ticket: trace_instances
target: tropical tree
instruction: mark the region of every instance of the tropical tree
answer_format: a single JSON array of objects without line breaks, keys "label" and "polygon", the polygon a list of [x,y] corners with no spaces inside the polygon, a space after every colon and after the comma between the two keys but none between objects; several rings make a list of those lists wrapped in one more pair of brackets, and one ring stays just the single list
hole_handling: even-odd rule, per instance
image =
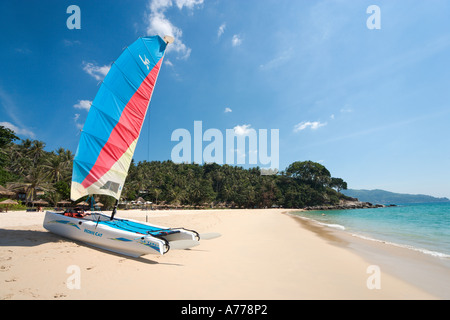
[{"label": "tropical tree", "polygon": [[322,165],[318,163],[310,161],[305,161],[301,162],[294,162],[287,168],[286,173],[299,181],[299,182],[308,184],[315,188],[322,188],[328,185],[331,181],[331,175],[329,171]]},{"label": "tropical tree", "polygon": [[347,183],[341,178],[331,178],[330,188],[335,188],[337,192],[340,192],[342,190],[347,190]]},{"label": "tropical tree", "polygon": [[13,141],[19,139],[12,130],[3,126],[0,126],[0,185],[4,185],[4,184],[12,179],[14,179],[14,175],[7,169],[10,165],[11,161],[10,153],[14,146]]},{"label": "tropical tree", "polygon": [[29,203],[33,202],[36,198],[37,193],[40,189],[45,192],[53,191],[54,190],[52,186],[48,181],[48,175],[45,171],[44,166],[39,166],[31,169],[30,174],[25,177],[25,181],[23,182],[12,183],[8,188],[13,191],[16,190],[24,190],[26,197],[26,202]]},{"label": "tropical tree", "polygon": [[19,139],[15,134],[13,130],[10,129],[3,126],[0,126],[0,150],[2,150],[7,146],[11,145],[13,142],[14,141]]},{"label": "tropical tree", "polygon": [[48,157],[43,165],[43,167],[47,169],[47,174],[49,175],[51,182],[55,183],[58,182],[63,179],[64,176],[66,172],[67,162],[65,162],[63,157],[59,155],[55,155],[53,152],[50,157]]},{"label": "tropical tree", "polygon": [[35,140],[32,143],[30,148],[29,149],[29,155],[33,162],[35,166],[37,165],[46,153],[44,149],[45,147],[45,143],[41,141]]}]

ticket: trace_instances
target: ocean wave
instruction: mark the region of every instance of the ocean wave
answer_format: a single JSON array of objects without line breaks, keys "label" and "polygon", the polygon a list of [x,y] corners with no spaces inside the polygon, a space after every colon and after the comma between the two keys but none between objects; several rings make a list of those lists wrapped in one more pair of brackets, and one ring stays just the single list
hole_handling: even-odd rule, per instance
[{"label": "ocean wave", "polygon": [[321,225],[332,228],[341,230],[345,230],[347,229],[343,226],[338,224],[332,224],[324,223],[317,221],[315,222],[319,224],[320,225]]},{"label": "ocean wave", "polygon": [[311,218],[305,217],[301,215],[295,214],[290,214],[297,218],[301,218],[302,219],[311,221],[315,223],[323,226],[337,229],[342,230],[346,230],[346,229],[343,225],[335,224],[330,224],[322,222],[319,221]]},{"label": "ocean wave", "polygon": [[327,223],[319,221],[315,219],[303,216],[300,214],[292,214],[295,216],[307,220],[311,221],[316,224],[326,227],[337,229],[344,231],[352,236],[367,240],[385,244],[397,247],[411,250],[435,257],[443,259],[450,259],[450,255],[448,254],[432,250],[421,248],[411,245],[401,244],[394,242],[383,240],[377,239],[370,236],[354,233],[347,230],[345,226],[338,224]]},{"label": "ocean wave", "polygon": [[416,247],[415,246],[402,244],[397,243],[384,240],[377,239],[363,235],[354,233],[350,233],[352,236],[360,238],[366,240],[372,241],[389,245],[393,246],[407,249],[419,252],[436,257],[446,259],[450,259],[450,255],[440,252],[430,250]]}]

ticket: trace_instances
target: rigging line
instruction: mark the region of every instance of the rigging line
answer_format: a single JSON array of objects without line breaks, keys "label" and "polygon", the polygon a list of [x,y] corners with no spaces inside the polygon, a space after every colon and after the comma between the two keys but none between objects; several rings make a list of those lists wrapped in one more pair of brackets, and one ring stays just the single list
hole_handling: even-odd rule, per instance
[{"label": "rigging line", "polygon": [[[147,122],[148,135],[147,140],[147,161],[149,161],[150,145],[150,116],[149,114],[146,118]],[[147,114],[151,113],[150,112],[150,107],[148,107]]]}]

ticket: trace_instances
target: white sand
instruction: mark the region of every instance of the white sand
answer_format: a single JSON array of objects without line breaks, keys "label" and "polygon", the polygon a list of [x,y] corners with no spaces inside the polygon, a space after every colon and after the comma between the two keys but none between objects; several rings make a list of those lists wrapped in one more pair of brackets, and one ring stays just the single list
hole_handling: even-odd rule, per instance
[{"label": "white sand", "polygon": [[[333,244],[326,238],[297,222],[295,218],[283,213],[289,210],[268,209],[262,210],[146,211],[119,211],[118,216],[144,221],[148,215],[149,222],[172,227],[183,227],[201,232],[220,232],[222,237],[201,242],[200,246],[187,250],[172,250],[165,256],[148,255],[137,259],[128,258],[65,239],[47,232],[42,226],[44,213],[10,212],[0,214],[0,299],[287,299],[432,299],[439,298],[381,269],[380,289],[369,289],[367,285],[369,266],[378,264],[337,242]],[[67,272],[71,265],[80,271],[80,288],[70,289],[70,285],[74,283]]]}]

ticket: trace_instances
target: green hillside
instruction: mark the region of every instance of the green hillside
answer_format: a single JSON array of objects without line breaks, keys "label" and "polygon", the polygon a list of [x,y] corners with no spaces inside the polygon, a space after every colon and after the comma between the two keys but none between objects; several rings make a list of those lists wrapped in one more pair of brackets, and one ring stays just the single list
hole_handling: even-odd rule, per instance
[{"label": "green hillside", "polygon": [[447,198],[438,198],[427,195],[417,194],[405,194],[395,193],[383,190],[375,189],[377,190],[359,190],[350,189],[346,190],[342,190],[341,193],[354,198],[358,198],[360,201],[381,204],[398,204],[417,203],[440,202],[449,202],[450,200]]}]

